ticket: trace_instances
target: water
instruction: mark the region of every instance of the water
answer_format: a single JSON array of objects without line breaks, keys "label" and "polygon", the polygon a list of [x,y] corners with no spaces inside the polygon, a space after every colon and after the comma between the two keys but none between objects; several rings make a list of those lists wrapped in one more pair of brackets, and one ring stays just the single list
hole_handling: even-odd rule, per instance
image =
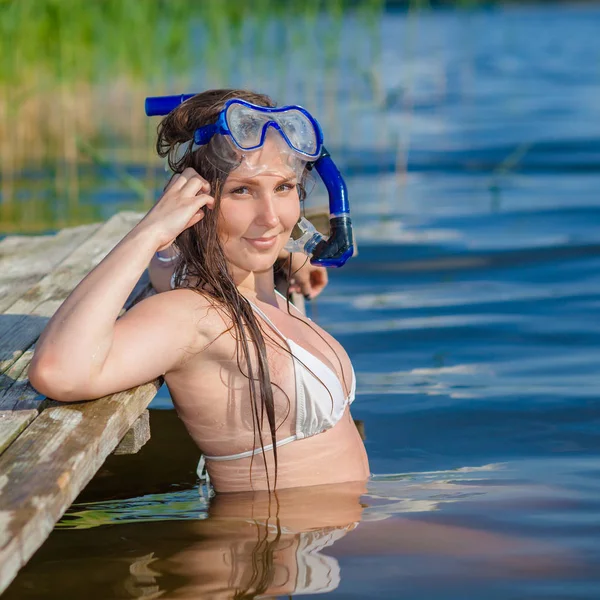
[{"label": "water", "polygon": [[[373,479],[359,503],[361,489],[317,490],[308,498],[299,493],[281,498],[278,528],[273,506],[241,497],[209,506],[194,486],[195,450],[181,433],[164,389],[155,400],[153,439],[138,457],[113,457],[8,591],[5,597],[118,598],[233,597],[233,589],[260,588],[264,596],[315,594],[330,597],[592,599],[600,594],[600,455],[599,346],[600,270],[599,189],[600,179],[600,7],[572,4],[563,6],[520,7],[464,13],[447,10],[416,16],[387,13],[381,23],[381,61],[374,66],[382,108],[364,105],[364,135],[334,153],[347,175],[360,254],[338,273],[313,308],[313,317],[340,340],[353,359],[358,381],[354,417],[363,420]],[[367,124],[378,117],[397,130],[396,144],[381,143]],[[347,44],[357,24],[349,19],[344,28]],[[339,86],[352,95],[352,87],[341,73]]]}]

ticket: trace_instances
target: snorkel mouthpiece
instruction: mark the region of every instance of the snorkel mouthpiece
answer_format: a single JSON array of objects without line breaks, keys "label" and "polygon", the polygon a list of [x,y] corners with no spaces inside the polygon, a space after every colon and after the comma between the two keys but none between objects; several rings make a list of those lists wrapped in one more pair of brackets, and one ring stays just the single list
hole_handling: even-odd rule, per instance
[{"label": "snorkel mouthpiece", "polygon": [[[290,240],[285,249],[291,252],[303,252],[309,256],[311,264],[327,267],[342,267],[353,254],[354,247],[347,188],[343,178],[324,146],[316,161],[307,163],[307,169],[315,168],[325,185],[329,196],[330,234],[327,238],[320,234],[312,224],[303,217],[298,225],[301,231],[301,237],[296,240]],[[165,115],[196,94],[183,94],[177,95],[145,98],[145,111],[147,116]],[[270,109],[253,105],[241,100],[236,100],[240,104],[244,104],[255,110],[273,113],[290,109],[304,113],[317,130],[318,144],[322,144],[322,133],[319,124],[305,109],[295,106],[290,106],[279,109]],[[196,130],[194,142],[199,145],[206,144],[217,132],[220,121],[213,125]],[[293,145],[280,128],[280,132],[289,146]],[[219,117],[222,121],[223,114]]]},{"label": "snorkel mouthpiece", "polygon": [[353,255],[354,251],[351,220],[347,214],[342,216],[330,218],[330,236],[325,240],[320,241],[314,249],[310,262],[315,265],[326,267],[340,267],[344,265],[349,258]]}]

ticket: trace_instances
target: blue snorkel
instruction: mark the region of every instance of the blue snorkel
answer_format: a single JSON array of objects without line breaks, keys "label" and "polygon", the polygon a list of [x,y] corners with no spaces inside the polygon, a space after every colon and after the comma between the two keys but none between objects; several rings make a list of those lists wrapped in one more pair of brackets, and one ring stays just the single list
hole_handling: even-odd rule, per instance
[{"label": "blue snorkel", "polygon": [[341,267],[352,256],[354,251],[352,226],[349,207],[347,187],[343,178],[330,156],[329,152],[323,147],[321,155],[313,165],[319,174],[327,190],[329,198],[329,212],[330,234],[327,239],[323,238],[314,248],[311,253],[312,254],[311,263],[328,267]]},{"label": "blue snorkel", "polygon": [[197,94],[182,94],[180,95],[176,95],[153,97],[146,98],[145,103],[145,111],[147,116],[162,116],[166,115],[182,103]]},{"label": "blue snorkel", "polygon": [[[326,237],[319,233],[309,221],[303,217],[298,225],[302,233],[301,237],[285,246],[289,252],[303,252],[311,257],[310,262],[315,265],[327,267],[342,267],[354,253],[352,226],[349,207],[347,187],[341,174],[332,160],[328,151],[323,147],[319,156],[315,161],[307,163],[307,169],[315,168],[326,188],[329,196],[330,228],[330,236]],[[166,115],[182,103],[197,94],[183,94],[179,95],[156,97],[147,97],[145,103],[145,111],[147,116],[161,116]]]}]

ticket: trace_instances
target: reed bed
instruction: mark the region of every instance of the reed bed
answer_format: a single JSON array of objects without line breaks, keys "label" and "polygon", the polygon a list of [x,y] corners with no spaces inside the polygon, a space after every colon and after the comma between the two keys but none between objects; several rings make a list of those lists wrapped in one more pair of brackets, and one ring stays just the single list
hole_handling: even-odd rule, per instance
[{"label": "reed bed", "polygon": [[[383,102],[375,76],[379,57],[379,23],[386,8],[384,0],[306,0],[302,2],[275,0],[70,0],[0,0],[0,233],[43,231],[105,218],[101,202],[81,202],[100,186],[97,180],[90,182],[90,165],[119,179],[120,186],[130,190],[133,201],[125,206],[141,209],[149,205],[161,181],[153,144],[156,122],[145,117],[142,106],[146,96],[236,85],[266,91],[279,100],[292,99],[316,109],[327,124],[329,139],[352,146],[354,121],[339,114],[341,95],[349,113]],[[344,21],[350,18],[359,23],[360,37],[342,43]],[[360,85],[350,89],[339,75],[350,70]],[[424,0],[411,0],[409,9],[420,10],[429,4]],[[383,122],[380,140],[384,145],[388,133]],[[304,77],[294,76],[304,70]]]}]

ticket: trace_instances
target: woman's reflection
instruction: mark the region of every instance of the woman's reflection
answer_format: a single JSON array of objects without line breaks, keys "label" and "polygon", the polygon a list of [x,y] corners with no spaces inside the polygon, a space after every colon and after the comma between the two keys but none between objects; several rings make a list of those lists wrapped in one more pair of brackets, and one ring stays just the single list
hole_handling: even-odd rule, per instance
[{"label": "woman's reflection", "polygon": [[196,542],[188,545],[165,560],[157,560],[151,567],[158,572],[166,572],[186,579],[186,587],[179,588],[175,597],[246,598],[260,596],[323,593],[336,589],[340,582],[340,568],[337,559],[321,552],[337,542],[356,527],[361,518],[362,508],[359,497],[366,491],[364,483],[351,483],[342,485],[289,489],[273,493],[262,492],[218,495],[211,500],[208,519],[193,524],[198,537]]},{"label": "woman's reflection", "polygon": [[[154,518],[166,519],[134,523],[112,525],[78,530],[56,530],[7,591],[4,600],[46,597],[85,597],[89,600],[116,598],[249,598],[324,593],[337,589],[343,576],[353,588],[368,595],[376,595],[378,587],[387,577],[392,586],[446,585],[486,580],[561,579],[587,567],[576,563],[570,553],[540,541],[502,533],[457,522],[447,511],[405,514],[397,513],[393,490],[371,481],[367,495],[364,483],[286,489],[274,492],[219,494],[211,500],[206,514],[198,503],[200,519],[173,520],[176,500],[152,510]],[[90,522],[104,514],[90,505],[86,520]],[[471,501],[475,515],[487,510],[484,502]],[[340,565],[350,560],[365,568],[341,570]],[[408,489],[397,484],[399,495]],[[413,498],[418,491],[410,487]]]}]

